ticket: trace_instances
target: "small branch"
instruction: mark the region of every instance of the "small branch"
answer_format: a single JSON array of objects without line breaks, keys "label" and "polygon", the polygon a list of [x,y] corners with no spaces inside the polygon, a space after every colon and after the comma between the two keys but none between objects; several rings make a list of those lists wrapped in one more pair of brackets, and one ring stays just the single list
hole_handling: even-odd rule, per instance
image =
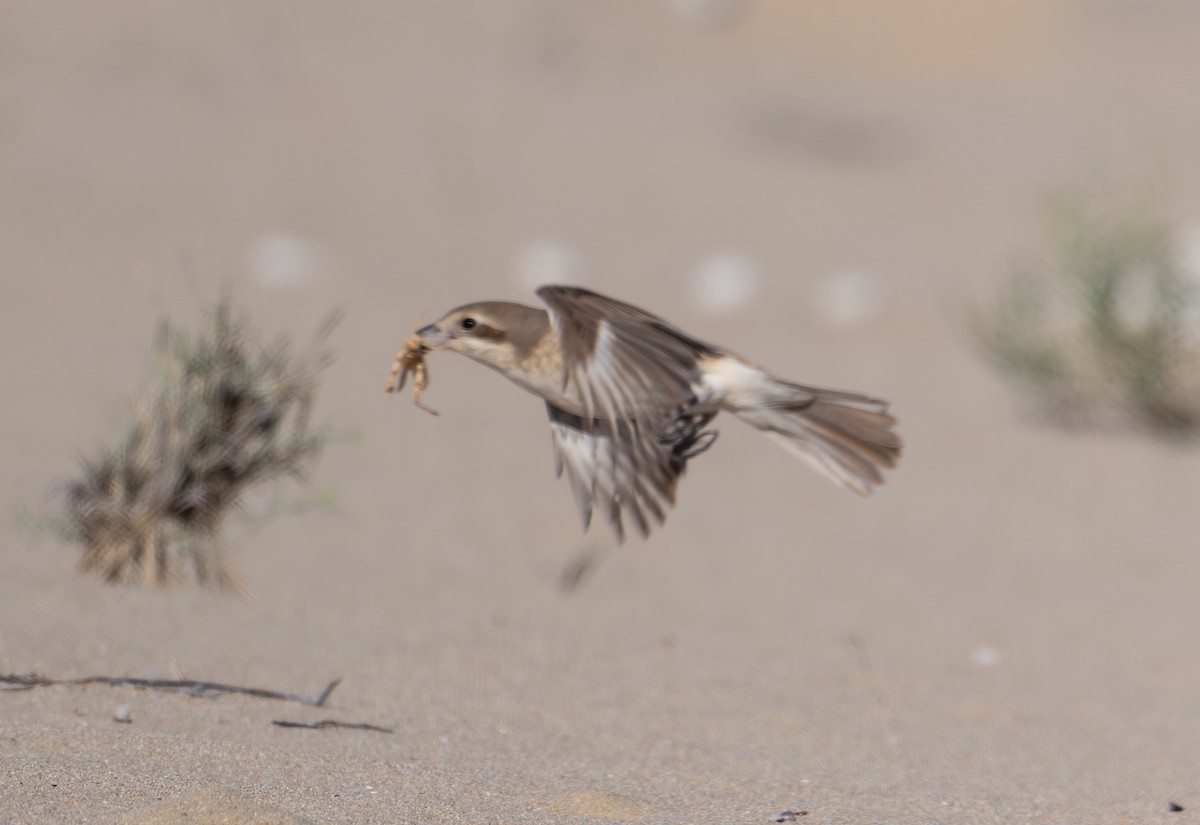
[{"label": "small branch", "polygon": [[318,730],[328,728],[338,728],[364,730],[390,734],[395,732],[392,728],[386,728],[366,723],[350,723],[333,720],[323,720],[311,723],[300,722],[285,720],[272,720],[273,725],[286,728],[297,728]]},{"label": "small branch", "polygon": [[320,708],[340,682],[340,678],[332,680],[321,692],[313,696],[307,696],[264,689],[243,687],[219,683],[190,680],[151,679],[128,677],[91,676],[74,679],[59,680],[32,674],[0,674],[0,684],[7,685],[0,690],[12,691],[59,685],[74,686],[100,684],[116,687],[128,686],[145,689],[185,693],[190,696],[201,697],[212,697],[228,694],[234,694],[266,699],[294,702]]}]

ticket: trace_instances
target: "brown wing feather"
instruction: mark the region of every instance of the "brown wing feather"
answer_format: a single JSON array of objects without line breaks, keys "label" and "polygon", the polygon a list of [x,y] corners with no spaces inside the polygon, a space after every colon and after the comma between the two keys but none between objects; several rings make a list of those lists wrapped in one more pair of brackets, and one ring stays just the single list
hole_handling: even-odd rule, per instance
[{"label": "brown wing feather", "polygon": [[547,403],[558,472],[560,476],[565,472],[576,498],[586,529],[590,522],[594,508],[599,506],[619,541],[623,541],[626,519],[645,537],[654,525],[664,522],[667,509],[674,503],[676,486],[685,469],[689,453],[676,449],[672,443],[664,443],[647,429],[631,421],[616,427],[605,421],[587,421]]},{"label": "brown wing feather", "polygon": [[565,382],[576,383],[590,417],[619,420],[626,418],[658,424],[663,416],[694,400],[693,387],[698,380],[697,359],[720,353],[715,347],[690,336],[660,318],[638,307],[576,287],[542,286],[536,292],[546,304],[563,349]]}]

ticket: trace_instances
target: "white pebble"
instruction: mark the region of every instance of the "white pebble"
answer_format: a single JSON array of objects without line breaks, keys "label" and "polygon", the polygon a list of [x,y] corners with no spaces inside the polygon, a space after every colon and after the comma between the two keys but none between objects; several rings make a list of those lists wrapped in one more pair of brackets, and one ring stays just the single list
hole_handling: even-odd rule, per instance
[{"label": "white pebble", "polygon": [[886,302],[886,292],[883,285],[877,277],[859,270],[849,270],[826,277],[816,288],[815,305],[825,321],[833,326],[849,326],[863,324],[875,319],[883,312]]},{"label": "white pebble", "polygon": [[538,239],[526,243],[519,251],[515,259],[514,274],[518,285],[530,291],[545,284],[570,285],[582,285],[584,281],[582,258],[574,248],[565,242],[553,239]]},{"label": "white pebble", "polygon": [[307,285],[316,279],[318,270],[318,253],[314,243],[301,235],[285,232],[271,232],[260,236],[254,241],[248,256],[248,263],[251,275],[262,286],[273,288],[293,288]]},{"label": "white pebble", "polygon": [[725,250],[710,255],[698,264],[691,278],[690,293],[693,302],[703,310],[714,313],[732,312],[747,306],[758,293],[761,279],[758,268],[749,255],[737,250]]},{"label": "white pebble", "polygon": [[1000,651],[993,647],[985,645],[979,645],[971,654],[971,662],[978,667],[993,667],[999,665],[1003,657]]}]

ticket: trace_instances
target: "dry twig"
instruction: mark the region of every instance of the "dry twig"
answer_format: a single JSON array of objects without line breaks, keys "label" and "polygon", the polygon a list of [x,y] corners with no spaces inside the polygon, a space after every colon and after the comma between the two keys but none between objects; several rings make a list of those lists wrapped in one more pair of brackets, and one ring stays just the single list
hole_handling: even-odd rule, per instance
[{"label": "dry twig", "polygon": [[319,730],[327,728],[336,728],[364,730],[390,734],[395,732],[392,728],[387,728],[366,723],[350,723],[333,720],[322,720],[310,723],[281,720],[272,720],[273,725],[286,728],[297,728]]},{"label": "dry twig", "polygon": [[9,685],[0,689],[10,691],[52,686],[76,686],[100,684],[116,687],[128,686],[145,689],[184,693],[189,696],[200,697],[214,697],[226,694],[234,694],[266,699],[294,702],[315,707],[322,707],[342,679],[334,679],[320,692],[311,696],[307,696],[265,689],[244,687],[212,682],[188,680],[151,679],[131,677],[92,676],[73,679],[54,679],[32,673],[28,674],[0,674],[0,684]]}]

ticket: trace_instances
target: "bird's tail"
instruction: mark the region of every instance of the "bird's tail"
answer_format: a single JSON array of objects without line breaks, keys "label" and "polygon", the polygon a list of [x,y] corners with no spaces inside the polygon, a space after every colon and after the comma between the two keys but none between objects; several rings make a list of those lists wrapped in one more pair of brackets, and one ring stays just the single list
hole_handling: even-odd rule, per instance
[{"label": "bird's tail", "polygon": [[737,416],[761,431],[838,483],[866,496],[884,481],[882,470],[894,467],[902,451],[902,440],[893,428],[897,420],[890,414],[888,402],[859,394],[815,388],[770,378],[761,389],[761,403],[734,410]]}]

